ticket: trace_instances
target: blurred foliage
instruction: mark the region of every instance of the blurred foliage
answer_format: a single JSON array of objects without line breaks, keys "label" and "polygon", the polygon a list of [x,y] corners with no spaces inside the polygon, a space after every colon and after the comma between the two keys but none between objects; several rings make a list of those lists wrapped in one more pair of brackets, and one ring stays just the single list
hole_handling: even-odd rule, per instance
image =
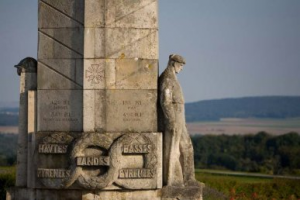
[{"label": "blurred foliage", "polygon": [[18,136],[14,134],[0,134],[0,166],[10,166],[15,164],[16,162],[17,143],[17,140]]},{"label": "blurred foliage", "polygon": [[0,167],[0,200],[5,200],[6,198],[6,190],[9,188],[14,186],[15,184],[15,176],[16,172],[15,171],[15,167]]},{"label": "blurred foliage", "polygon": [[300,135],[294,132],[278,136],[273,136],[261,131],[255,135],[213,135],[195,136],[191,138],[194,146],[194,150],[195,164],[196,168],[211,169],[224,169],[236,171],[251,172],[255,172],[278,175],[300,175]]}]

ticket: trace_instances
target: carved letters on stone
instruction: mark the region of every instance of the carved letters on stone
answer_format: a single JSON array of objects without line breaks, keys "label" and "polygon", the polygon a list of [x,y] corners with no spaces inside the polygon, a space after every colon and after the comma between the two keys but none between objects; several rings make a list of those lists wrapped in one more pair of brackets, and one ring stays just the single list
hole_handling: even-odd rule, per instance
[{"label": "carved letters on stone", "polygon": [[37,177],[40,178],[65,178],[70,176],[70,170],[60,169],[38,169],[37,173]]},{"label": "carved letters on stone", "polygon": [[150,179],[154,178],[154,174],[153,170],[149,169],[146,169],[143,168],[139,169],[123,169],[119,170],[119,176],[117,176],[121,179],[139,179],[150,178]]},{"label": "carved letters on stone", "polygon": [[40,144],[39,147],[39,151],[38,151],[39,153],[50,154],[63,154],[67,153],[67,151],[68,145],[56,144]]},{"label": "carved letters on stone", "polygon": [[[114,184],[123,188],[132,189],[153,189],[157,188],[157,171],[162,169],[158,164],[158,158],[157,145],[162,145],[155,143],[161,135],[153,133],[141,134],[136,133],[124,134],[114,134],[92,133],[84,134],[76,140],[71,136],[65,133],[53,133],[41,139],[37,146],[41,165],[37,170],[37,177],[44,186],[51,188],[70,188],[78,189],[82,188],[89,189],[104,189]],[[43,163],[49,163],[49,160],[56,158],[56,156],[64,156],[64,158],[70,157],[70,163],[66,165],[48,167]]]},{"label": "carved letters on stone", "polygon": [[77,163],[76,161],[77,166],[109,166],[109,157],[105,156],[101,156],[97,157],[77,157]]}]

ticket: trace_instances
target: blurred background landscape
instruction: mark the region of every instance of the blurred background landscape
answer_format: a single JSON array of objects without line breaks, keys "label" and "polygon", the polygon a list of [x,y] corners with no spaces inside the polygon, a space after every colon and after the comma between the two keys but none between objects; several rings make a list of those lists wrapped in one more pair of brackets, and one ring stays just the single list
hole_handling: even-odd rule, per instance
[{"label": "blurred background landscape", "polygon": [[[186,1],[178,0],[166,1],[160,0],[159,4],[160,72],[164,70],[170,53],[177,53],[186,57],[187,65],[178,77],[183,89],[186,102],[186,116],[187,126],[194,146],[196,174],[198,180],[205,183],[204,200],[230,199],[234,200],[241,199],[276,200],[281,199],[300,200],[300,81],[299,77],[300,71],[300,0],[284,0],[202,0]],[[38,5],[37,1],[3,0],[0,3],[0,58],[1,62],[0,85],[0,200],[5,199],[5,189],[14,185],[14,179],[17,151],[19,80],[14,65],[27,56],[37,57],[37,43]]]}]

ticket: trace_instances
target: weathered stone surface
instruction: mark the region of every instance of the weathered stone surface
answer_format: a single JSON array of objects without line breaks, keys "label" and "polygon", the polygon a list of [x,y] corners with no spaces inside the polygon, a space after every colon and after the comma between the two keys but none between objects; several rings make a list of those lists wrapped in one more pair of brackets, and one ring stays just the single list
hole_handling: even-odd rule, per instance
[{"label": "weathered stone surface", "polygon": [[102,0],[90,0],[85,2],[85,21],[84,26],[89,28],[100,27],[104,27],[105,23],[105,19],[106,1]]},{"label": "weathered stone surface", "polygon": [[[158,59],[158,33],[157,29],[145,29],[123,28],[96,28],[95,31],[95,58],[103,58],[104,55],[107,58],[129,58],[152,59]],[[103,39],[105,39],[105,49],[102,48],[104,43]],[[105,34],[105,36],[102,35]]]},{"label": "weathered stone surface", "polygon": [[[112,36],[107,35],[107,29],[105,28],[95,28],[94,31],[95,36],[94,37],[95,41],[94,42],[94,58],[109,58],[106,53],[108,44],[107,43],[107,38]],[[116,42],[118,42],[117,40]]]},{"label": "weathered stone surface", "polygon": [[[76,79],[75,74],[73,79],[71,79],[55,71],[49,67],[39,62],[38,65],[38,89],[57,90],[65,90],[78,89],[82,89],[82,86],[76,83],[74,79],[75,79]],[[74,72],[76,72],[76,68],[74,66]]]},{"label": "weathered stone surface", "polygon": [[39,28],[63,28],[78,27],[82,27],[83,17],[83,0],[70,0],[64,1],[54,0],[40,0],[39,3]]},{"label": "weathered stone surface", "polygon": [[104,90],[84,90],[84,132],[104,132],[106,129],[106,91]]},{"label": "weathered stone surface", "polygon": [[45,3],[60,11],[61,12],[75,20],[76,20],[81,23],[85,22],[84,21],[84,0],[63,0],[65,1],[57,0],[41,0]]},{"label": "weathered stone surface", "polygon": [[151,200],[161,200],[160,193],[160,191],[158,190],[149,190],[147,191],[126,191],[122,192],[114,191],[104,191],[98,192],[100,191],[92,192],[87,192],[83,193],[83,195],[82,200]]},{"label": "weathered stone surface", "polygon": [[132,59],[120,59],[116,60],[116,89],[157,89],[158,66],[158,64],[157,60]]},{"label": "weathered stone surface", "polygon": [[131,0],[125,1],[111,0],[107,1],[106,10],[106,27],[114,27],[137,28],[158,28],[158,18],[157,20],[158,15],[157,0]]},{"label": "weathered stone surface", "polygon": [[116,132],[120,131],[125,132],[152,132],[157,130],[157,120],[156,103],[157,95],[156,90],[107,90],[106,117],[106,130],[109,132]]},{"label": "weathered stone surface", "polygon": [[[37,118],[36,120],[37,114],[37,92],[33,90],[32,90],[28,92],[28,151],[27,160],[32,160],[33,156],[34,156],[35,142],[35,136],[37,124]],[[31,188],[33,187],[34,179],[34,172],[33,168],[34,163],[32,162],[27,162],[27,186]]]},{"label": "weathered stone surface", "polygon": [[14,188],[8,190],[6,200],[17,200],[15,199],[22,200],[71,200],[82,200],[82,191],[70,190],[48,190],[44,189],[42,190],[30,189],[18,188]]},{"label": "weathered stone surface", "polygon": [[58,29],[39,29],[40,32],[52,39],[62,44],[73,51],[77,52],[78,54],[83,55],[83,41],[84,35],[83,28],[62,28]]},{"label": "weathered stone surface", "polygon": [[63,44],[56,41],[50,37],[46,35],[41,32],[39,32],[39,46],[38,55],[39,59],[69,59],[82,58],[82,55],[77,52],[74,51]]},{"label": "weathered stone surface", "polygon": [[[40,63],[45,66],[46,66],[54,71],[71,80],[81,86],[83,86],[83,63],[82,59],[40,59],[39,62]],[[47,80],[49,77],[50,76],[47,76]]]},{"label": "weathered stone surface", "polygon": [[82,121],[83,111],[83,99],[82,101],[83,95],[82,90],[38,90],[38,131],[82,131],[83,127]]},{"label": "weathered stone surface", "polygon": [[[95,28],[84,28],[84,57],[85,59],[89,58],[95,58]],[[98,48],[104,48],[104,45]],[[102,57],[104,57],[104,51],[103,49],[103,53]]]},{"label": "weathered stone surface", "polygon": [[162,200],[202,200],[202,192],[204,185],[200,183],[196,186],[179,187],[173,186],[167,186],[162,189]]}]

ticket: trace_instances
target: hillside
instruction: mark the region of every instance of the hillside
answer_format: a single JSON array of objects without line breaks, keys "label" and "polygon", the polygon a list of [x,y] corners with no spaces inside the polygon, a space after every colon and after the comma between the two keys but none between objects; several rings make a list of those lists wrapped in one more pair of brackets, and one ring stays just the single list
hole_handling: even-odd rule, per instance
[{"label": "hillside", "polygon": [[285,118],[289,118],[300,117],[300,96],[272,96],[268,97],[256,97],[234,98],[215,100],[208,100],[191,103],[186,103],[186,118],[187,122],[206,121],[217,121],[223,118],[278,118],[276,119]]},{"label": "hillside", "polygon": [[12,107],[14,108],[8,107],[6,108],[0,108],[0,126],[16,126],[18,125],[18,121],[19,117],[18,116],[19,108],[17,107]]},{"label": "hillside", "polygon": [[[186,118],[187,122],[208,121],[218,121],[222,118],[268,118],[279,119],[300,117],[300,96],[271,96],[269,97],[253,97],[237,98],[233,98],[214,100],[208,100],[191,103],[187,103],[185,106],[186,108]],[[16,126],[18,123],[18,108],[15,107],[11,108],[0,108],[0,126]]]}]

